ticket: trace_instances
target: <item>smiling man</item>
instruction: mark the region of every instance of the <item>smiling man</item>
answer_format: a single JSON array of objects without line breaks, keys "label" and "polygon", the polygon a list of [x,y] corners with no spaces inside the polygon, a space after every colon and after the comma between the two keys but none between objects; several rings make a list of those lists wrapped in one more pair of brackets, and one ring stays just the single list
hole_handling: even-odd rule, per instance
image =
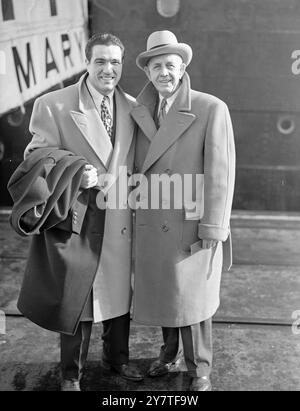
[{"label": "smiling man", "polygon": [[120,80],[122,72],[124,54],[124,48],[122,44],[118,42],[120,44],[112,44],[108,45],[96,43],[94,46],[92,42],[86,46],[86,59],[88,75],[87,80],[88,84],[92,86],[101,96],[108,96],[113,97],[114,90]]},{"label": "smiling man", "polygon": [[[212,317],[219,305],[219,292],[223,258],[226,267],[230,266],[231,252],[229,222],[233,195],[235,168],[235,155],[233,133],[229,112],[225,103],[213,96],[192,90],[186,68],[192,60],[192,50],[188,44],[178,43],[176,36],[171,31],[157,31],[148,36],[147,49],[136,58],[137,66],[147,74],[149,82],[137,98],[139,104],[131,113],[139,127],[137,136],[135,162],[137,170],[145,176],[151,187],[151,178],[155,175],[166,178],[191,176],[196,184],[190,187],[189,199],[196,202],[196,213],[185,199],[171,198],[170,209],[165,209],[166,198],[155,198],[156,209],[136,209],[136,243],[134,303],[134,319],[146,325],[161,326],[164,342],[158,359],[151,364],[148,374],[152,377],[158,377],[178,368],[181,351],[179,344],[179,335],[181,334],[185,361],[191,380],[189,389],[193,391],[211,391],[210,375],[212,364]],[[183,204],[182,209],[176,209],[175,203]],[[153,190],[147,197],[158,195]],[[177,194],[183,191],[172,190]]]},{"label": "smiling man", "polygon": [[145,66],[145,71],[148,77],[160,95],[161,96],[166,99],[170,98],[178,89],[180,85],[180,81],[185,71],[186,66],[183,62],[182,58],[178,55],[173,54],[169,54],[151,58],[147,66]]},{"label": "smiling man", "polygon": [[[143,377],[137,368],[129,364],[129,351],[128,347],[131,297],[131,243],[132,221],[131,210],[99,210],[95,200],[101,190],[106,193],[122,180],[113,170],[125,169],[132,170],[135,143],[134,138],[135,125],[129,113],[136,104],[134,98],[124,93],[118,85],[122,72],[124,56],[124,47],[120,39],[111,34],[96,34],[86,44],[86,57],[87,71],[77,83],[64,89],[49,93],[37,99],[34,106],[30,126],[32,139],[25,151],[25,158],[30,157],[31,152],[39,148],[51,147],[55,150],[66,150],[85,159],[87,164],[83,173],[77,203],[69,211],[67,219],[58,225],[55,235],[59,238],[42,253],[31,255],[27,267],[18,305],[21,312],[34,322],[43,327],[61,333],[61,343],[62,391],[80,391],[80,381],[87,356],[93,322],[103,321],[103,365],[128,380],[140,381]],[[115,176],[107,186],[105,176]],[[82,205],[88,203],[86,211]]]}]

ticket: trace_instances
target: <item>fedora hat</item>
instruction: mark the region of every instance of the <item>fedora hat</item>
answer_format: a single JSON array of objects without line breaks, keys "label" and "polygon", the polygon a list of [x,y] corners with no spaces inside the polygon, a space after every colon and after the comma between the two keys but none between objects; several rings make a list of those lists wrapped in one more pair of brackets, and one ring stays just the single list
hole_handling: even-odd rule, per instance
[{"label": "fedora hat", "polygon": [[178,43],[176,36],[170,31],[165,30],[163,31],[158,31],[154,32],[148,37],[147,44],[147,51],[140,53],[136,59],[136,63],[139,68],[143,70],[150,58],[160,55],[167,54],[177,54],[181,56],[184,63],[188,66],[192,59],[193,54],[192,50],[190,46],[184,43]]}]

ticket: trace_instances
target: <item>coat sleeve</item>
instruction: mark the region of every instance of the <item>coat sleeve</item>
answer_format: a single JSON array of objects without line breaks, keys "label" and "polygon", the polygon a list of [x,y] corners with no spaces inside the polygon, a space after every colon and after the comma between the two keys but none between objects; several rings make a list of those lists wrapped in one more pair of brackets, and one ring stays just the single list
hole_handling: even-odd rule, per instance
[{"label": "coat sleeve", "polygon": [[229,111],[225,103],[219,100],[212,109],[209,117],[205,140],[204,153],[204,215],[200,222],[198,229],[198,235],[200,239],[208,239],[220,241],[226,241],[230,231],[230,217],[233,197],[235,176],[235,151],[233,131]]},{"label": "coat sleeve", "polygon": [[51,106],[45,97],[41,97],[36,100],[34,104],[33,110],[30,122],[29,129],[32,135],[32,139],[26,148],[24,154],[25,160],[31,152],[37,148],[43,148],[48,147],[57,148],[61,148],[61,142],[59,130],[55,120],[53,111]]}]

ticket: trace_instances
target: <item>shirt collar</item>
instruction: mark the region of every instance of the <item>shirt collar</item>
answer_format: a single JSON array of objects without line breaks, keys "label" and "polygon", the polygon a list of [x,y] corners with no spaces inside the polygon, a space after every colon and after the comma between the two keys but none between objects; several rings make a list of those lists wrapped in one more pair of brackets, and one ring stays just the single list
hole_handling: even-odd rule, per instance
[{"label": "shirt collar", "polygon": [[[97,107],[100,107],[103,99],[104,97],[104,95],[102,94],[97,90],[95,88],[92,84],[88,76],[86,82],[86,83],[92,97]],[[113,107],[113,103],[114,89],[112,92],[107,95],[109,99],[109,104],[111,109]]]},{"label": "shirt collar", "polygon": [[[167,109],[169,110],[174,102],[178,94],[181,87],[182,86],[180,86],[175,93],[170,96],[170,97],[164,99],[167,101]],[[159,109],[160,109],[162,101],[164,98],[159,92]]]}]

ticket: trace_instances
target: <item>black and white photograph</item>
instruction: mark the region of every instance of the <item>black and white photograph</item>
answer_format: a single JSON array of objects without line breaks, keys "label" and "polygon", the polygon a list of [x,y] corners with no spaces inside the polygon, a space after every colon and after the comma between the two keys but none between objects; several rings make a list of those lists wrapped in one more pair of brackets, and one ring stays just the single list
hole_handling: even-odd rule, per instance
[{"label": "black and white photograph", "polygon": [[0,392],[90,391],[98,394],[97,406],[136,408],[140,406],[200,406],[204,392],[233,391],[300,391],[300,0],[0,0]]}]

